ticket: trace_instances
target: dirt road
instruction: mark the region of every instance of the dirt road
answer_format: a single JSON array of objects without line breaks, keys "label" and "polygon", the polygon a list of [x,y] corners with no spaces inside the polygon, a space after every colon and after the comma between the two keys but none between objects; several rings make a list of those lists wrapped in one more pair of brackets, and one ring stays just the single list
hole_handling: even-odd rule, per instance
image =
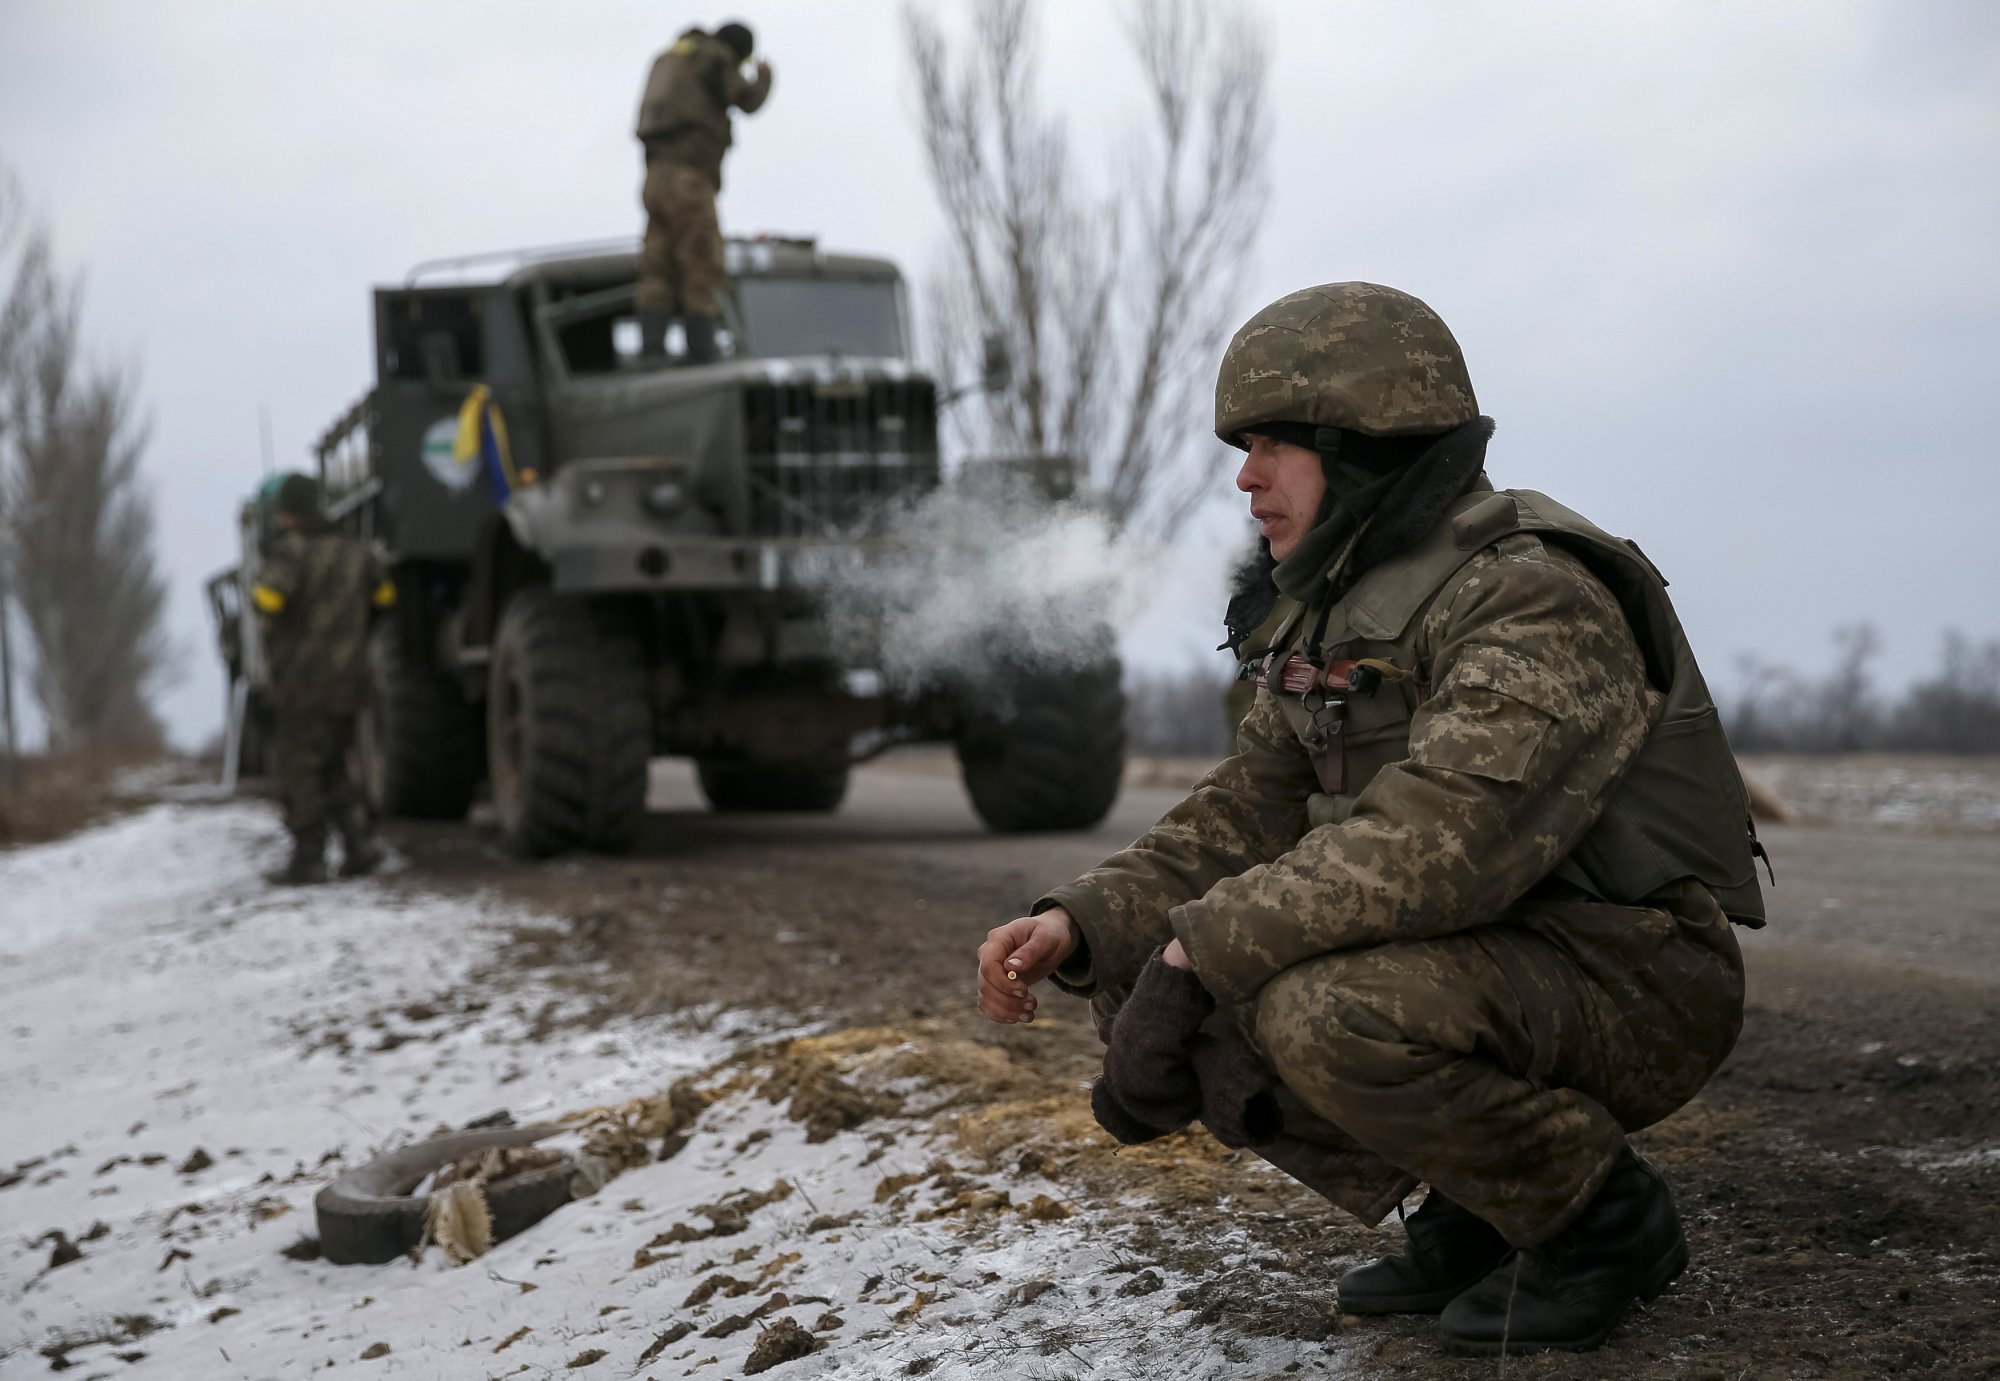
[{"label": "dirt road", "polygon": [[[397,836],[424,887],[494,889],[564,923],[526,933],[500,964],[531,966],[583,996],[582,1019],[757,1005],[840,1026],[899,1023],[976,1042],[997,1056],[966,1075],[972,1098],[1008,1108],[1004,1138],[966,1118],[966,1136],[996,1164],[1018,1152],[1078,1197],[1123,1212],[1145,1245],[1202,1283],[1173,1304],[1250,1333],[1322,1340],[1365,1374],[1452,1378],[1490,1375],[1492,1368],[1443,1358],[1425,1320],[1341,1321],[1333,1311],[1331,1282],[1348,1261],[1400,1237],[1340,1221],[1312,1197],[1193,1136],[1113,1157],[1076,1092],[1096,1062],[1079,1007],[1052,998],[1035,1028],[991,1028],[970,1010],[971,952],[985,928],[1137,834],[1179,795],[1168,785],[1130,789],[1106,825],[1088,836],[997,838],[982,833],[944,763],[922,760],[862,770],[837,817],[719,817],[703,810],[688,773],[663,764],[656,772],[653,816],[635,857],[518,863],[463,829],[405,828]],[[2000,835],[1791,828],[1766,831],[1779,871],[1770,929],[1747,937],[1751,1008],[1736,1055],[1700,1100],[1639,1140],[1675,1179],[1696,1265],[1667,1296],[1623,1328],[1603,1355],[1514,1363],[1536,1377],[2000,1376],[2000,879]]]}]

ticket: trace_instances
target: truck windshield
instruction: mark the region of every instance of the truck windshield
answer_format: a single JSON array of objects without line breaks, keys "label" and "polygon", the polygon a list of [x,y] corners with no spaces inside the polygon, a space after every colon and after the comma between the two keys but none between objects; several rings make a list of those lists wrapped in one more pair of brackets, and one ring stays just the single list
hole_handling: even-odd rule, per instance
[{"label": "truck windshield", "polygon": [[904,353],[900,286],[894,282],[829,279],[790,279],[745,276],[738,280],[737,292],[744,328],[743,354],[766,358],[833,353],[877,357],[902,357]]}]

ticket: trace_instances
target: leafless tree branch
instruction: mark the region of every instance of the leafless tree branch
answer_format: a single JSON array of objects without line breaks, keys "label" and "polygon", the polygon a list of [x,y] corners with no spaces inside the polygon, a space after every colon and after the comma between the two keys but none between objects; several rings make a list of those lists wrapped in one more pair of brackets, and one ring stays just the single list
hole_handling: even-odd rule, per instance
[{"label": "leafless tree branch", "polygon": [[139,468],[147,430],[135,414],[136,384],[130,370],[86,362],[81,341],[81,286],[57,270],[46,232],[27,223],[12,183],[0,195],[0,354],[0,511],[12,590],[35,652],[28,685],[42,708],[53,748],[158,738],[145,693],[166,665],[166,646],[162,629],[165,589],[154,561],[152,508]]},{"label": "leafless tree branch", "polygon": [[1013,384],[988,402],[984,428],[956,427],[963,440],[1014,448],[1066,451],[1089,463],[1099,497],[1118,526],[1138,523],[1165,537],[1185,523],[1213,491],[1213,469],[1187,463],[1207,447],[1199,402],[1254,233],[1265,180],[1267,44],[1260,28],[1233,0],[1134,0],[1126,28],[1147,92],[1147,131],[1136,161],[1123,149],[1116,161],[1133,169],[1113,196],[1092,197],[1072,175],[1069,135],[1059,120],[1041,112],[1034,0],[972,0],[968,51],[957,61],[941,26],[912,5],[904,9],[905,32],[931,180],[947,223],[951,267],[929,289],[933,363],[962,369],[978,336],[999,335],[1015,362]]}]

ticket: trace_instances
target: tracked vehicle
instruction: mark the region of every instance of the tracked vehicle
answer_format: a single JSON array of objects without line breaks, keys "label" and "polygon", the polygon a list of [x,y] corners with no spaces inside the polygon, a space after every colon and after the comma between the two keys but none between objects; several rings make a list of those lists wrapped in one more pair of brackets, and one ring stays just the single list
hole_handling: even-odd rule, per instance
[{"label": "tracked vehicle", "polygon": [[[731,241],[721,360],[702,364],[641,354],[632,298],[638,258],[631,245],[517,253],[429,265],[374,295],[376,384],[317,443],[318,469],[338,521],[382,550],[399,597],[372,641],[373,702],[360,731],[363,779],[378,811],[429,818],[462,816],[486,780],[504,836],[527,854],[630,847],[643,817],[650,757],[691,757],[715,809],[832,811],[842,801],[852,764],[894,744],[951,741],[974,806],[990,827],[1011,832],[1094,826],[1115,800],[1123,763],[1123,700],[1114,656],[1055,672],[1022,665],[1000,686],[886,685],[865,635],[836,641],[827,613],[829,573],[858,568],[896,550],[899,503],[939,488],[938,383],[910,362],[904,282],[887,260],[827,253],[806,240]],[[1074,483],[1066,459],[986,462],[1031,475],[1049,502],[1067,502]]]}]

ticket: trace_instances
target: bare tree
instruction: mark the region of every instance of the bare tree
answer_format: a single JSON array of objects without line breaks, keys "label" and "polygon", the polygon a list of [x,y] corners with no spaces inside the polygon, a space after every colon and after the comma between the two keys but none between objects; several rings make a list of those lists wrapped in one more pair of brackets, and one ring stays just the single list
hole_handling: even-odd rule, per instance
[{"label": "bare tree", "polygon": [[1834,665],[1822,676],[1810,679],[1752,657],[1739,658],[1739,687],[1727,715],[1731,741],[1744,752],[1850,753],[1894,750],[1967,754],[2000,753],[2000,638],[1977,643],[1955,630],[1945,632],[1938,668],[1929,677],[1906,684],[1882,664],[1880,636],[1863,622],[1834,630]]},{"label": "bare tree", "polygon": [[[4,762],[0,762],[0,788],[13,785],[19,774],[19,747],[14,699],[13,602],[11,568],[13,526],[6,496],[4,460],[9,435],[7,411],[0,405],[0,748],[4,748]],[[0,264],[11,262],[23,231],[24,217],[19,185],[9,169],[0,164]],[[11,377],[20,339],[14,293],[11,289],[0,303],[0,380]]]},{"label": "bare tree", "polygon": [[151,502],[138,469],[146,430],[134,415],[136,387],[130,370],[86,362],[81,344],[81,287],[57,269],[46,232],[27,223],[18,188],[9,178],[0,189],[0,276],[0,527],[7,535],[3,560],[34,651],[29,685],[46,718],[52,748],[157,742],[160,729],[147,704],[147,692],[164,667],[166,648],[162,628],[165,588],[154,563]]},{"label": "bare tree", "polygon": [[1260,27],[1232,0],[1134,0],[1126,26],[1148,99],[1144,135],[1104,153],[1122,172],[1107,195],[1091,194],[1098,180],[1079,174],[1063,120],[1044,111],[1038,83],[1037,0],[968,0],[972,29],[960,55],[935,20],[908,4],[903,19],[931,180],[946,220],[951,255],[927,292],[927,339],[941,378],[964,377],[983,337],[1003,339],[1014,364],[1011,386],[987,398],[982,418],[957,419],[964,444],[1069,453],[1086,463],[1113,523],[1171,535],[1213,491],[1213,470],[1189,464],[1207,432],[1196,411],[1254,235],[1265,182],[1267,45]]},{"label": "bare tree", "polygon": [[1986,754],[2000,753],[2000,638],[1977,644],[1955,629],[1946,631],[1939,668],[1933,676],[1912,686],[1895,712],[1892,742],[1899,747],[1922,751]]},{"label": "bare tree", "polygon": [[1230,716],[1227,696],[1233,682],[1233,667],[1211,661],[1178,669],[1128,673],[1127,689],[1130,747],[1134,752],[1166,755],[1223,757],[1231,750],[1235,726]]}]

